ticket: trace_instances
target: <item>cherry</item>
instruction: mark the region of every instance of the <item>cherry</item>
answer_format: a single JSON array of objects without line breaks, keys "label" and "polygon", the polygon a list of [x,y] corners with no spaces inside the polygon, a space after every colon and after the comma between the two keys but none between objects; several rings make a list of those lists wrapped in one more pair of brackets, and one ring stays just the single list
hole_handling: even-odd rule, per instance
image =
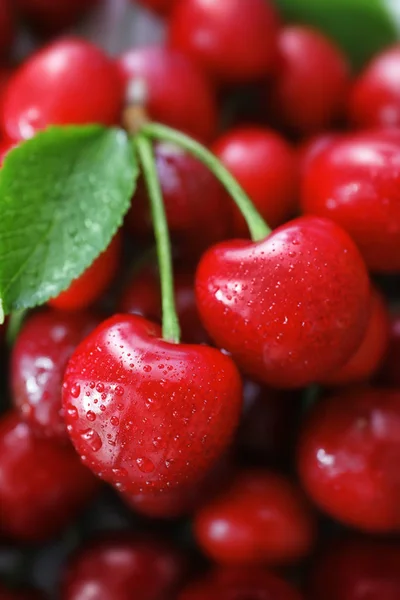
[{"label": "cherry", "polygon": [[98,0],[57,0],[55,3],[54,0],[13,0],[16,8],[26,20],[38,30],[45,33],[54,33],[71,26],[87,11],[98,3]]},{"label": "cherry", "polygon": [[301,480],[309,496],[320,508],[339,521],[356,528],[373,532],[400,532],[400,479],[398,473],[398,458],[400,450],[400,394],[397,390],[376,389],[342,392],[318,404],[313,408],[303,430],[298,451],[298,464]]},{"label": "cherry", "polygon": [[397,600],[400,596],[400,547],[398,543],[381,542],[366,540],[347,540],[338,542],[332,546],[319,558],[312,574],[310,600]]},{"label": "cherry", "polygon": [[245,6],[241,0],[220,0],[213,2],[206,0],[181,0],[174,6],[169,23],[169,39],[171,46],[180,50],[194,59],[206,72],[219,81],[237,83],[261,78],[269,74],[275,66],[277,55],[276,47],[279,19],[272,4],[263,0],[246,0]]},{"label": "cherry", "polygon": [[[166,143],[160,143],[155,146],[155,152],[157,171],[162,191],[169,229],[172,238],[184,252],[186,257],[196,257],[210,245],[229,236],[231,230],[232,212],[231,203],[224,189],[213,174],[198,160],[176,146]],[[149,235],[152,230],[152,221],[147,191],[141,180],[133,199],[132,208],[127,218],[128,227],[136,236],[145,234]]]},{"label": "cherry", "polygon": [[25,542],[34,542],[44,540],[56,534],[72,520],[78,512],[92,496],[97,487],[97,481],[90,472],[81,463],[73,450],[69,447],[60,446],[47,440],[36,438],[28,424],[21,421],[17,413],[9,413],[0,419],[0,503],[1,507],[0,518],[0,530],[3,534]]},{"label": "cherry", "polygon": [[15,30],[16,30],[14,17],[12,9],[12,3],[8,0],[0,0],[0,55],[4,56],[4,55],[8,53],[13,42],[15,37]]},{"label": "cherry", "polygon": [[196,292],[199,312],[206,329],[218,346],[227,349],[245,372],[274,387],[295,388],[320,380],[323,376],[346,362],[358,347],[364,334],[368,318],[370,297],[368,276],[362,260],[352,241],[345,232],[331,221],[310,217],[304,217],[287,223],[259,242],[249,242],[242,240],[223,242],[209,249],[200,261],[196,277]]},{"label": "cherry", "polygon": [[161,332],[158,326],[138,316],[132,315],[116,315],[103,323],[82,342],[71,358],[64,377],[63,398],[67,428],[78,452],[87,465],[100,476],[120,489],[136,493],[153,493],[199,480],[226,448],[232,437],[238,422],[241,402],[241,382],[233,360],[214,349],[206,346],[175,344],[160,339]]},{"label": "cherry", "polygon": [[122,238],[118,233],[113,239],[107,249],[101,253],[88,269],[79,277],[72,282],[67,290],[63,291],[55,298],[51,299],[48,303],[51,307],[61,310],[68,311],[75,311],[87,308],[100,298],[110,284],[116,274],[120,260],[122,247]]},{"label": "cherry", "polygon": [[362,341],[358,349],[350,359],[341,367],[324,378],[321,383],[328,385],[341,385],[355,383],[362,383],[371,379],[379,369],[388,347],[389,337],[389,316],[387,307],[384,298],[377,290],[373,290],[371,302],[371,310],[368,325]]},{"label": "cherry", "polygon": [[[284,139],[277,133],[271,130],[254,127],[240,127],[227,132],[214,143],[212,150],[216,155],[242,186],[260,213],[266,220],[271,227],[276,227],[292,216],[295,210],[298,193],[298,177],[296,156],[294,151]],[[234,233],[239,237],[247,237],[248,231],[244,218],[236,207],[234,214]]]},{"label": "cherry", "polygon": [[272,87],[267,90],[267,104],[274,115],[287,127],[297,133],[304,134],[317,133],[334,122],[343,114],[350,81],[350,70],[346,58],[335,44],[318,31],[306,26],[287,26],[281,30],[278,39],[280,61]]},{"label": "cherry", "polygon": [[335,139],[340,135],[332,132],[327,132],[314,135],[304,140],[299,144],[298,149],[299,170],[301,177],[307,170],[309,165],[317,154],[318,154]]},{"label": "cherry", "polygon": [[400,127],[400,88],[398,82],[398,78],[400,74],[400,45],[394,45],[374,57],[355,81],[350,94],[348,106],[349,118],[353,125],[361,128],[388,127]]},{"label": "cherry", "polygon": [[61,403],[61,393],[63,377],[68,360],[77,345],[96,325],[97,321],[92,315],[83,313],[66,313],[47,309],[41,312],[35,313],[25,323],[13,347],[11,359],[11,383],[14,403],[20,411],[22,418],[29,422],[35,434],[56,439],[63,441],[68,439]]},{"label": "cherry", "polygon": [[129,49],[117,59],[116,64],[129,98],[131,82],[137,80],[144,82],[145,86],[145,107],[151,119],[164,123],[190,134],[197,138],[207,141],[214,136],[217,124],[217,110],[215,93],[210,83],[202,72],[190,58],[176,50],[154,46]]},{"label": "cherry", "polygon": [[97,598],[103,600],[131,600],[135,598],[139,600],[166,600],[175,598],[174,592],[184,576],[185,568],[185,561],[179,552],[168,543],[156,540],[142,539],[130,534],[114,534],[116,535],[96,539],[82,548],[73,559],[68,568],[62,592],[62,600],[87,600],[91,598]]},{"label": "cherry", "polygon": [[400,204],[398,200],[398,188],[400,180],[399,166],[400,160],[399,133],[379,131],[346,135],[330,143],[309,162],[308,167],[303,174],[301,201],[304,212],[331,218],[347,230],[359,247],[368,265],[372,270],[389,272],[400,270]]},{"label": "cherry", "polygon": [[386,354],[381,368],[379,374],[379,381],[384,385],[395,388],[400,387],[400,372],[399,368],[400,360],[400,312],[396,312],[391,315],[390,321],[389,342]]},{"label": "cherry", "polygon": [[281,578],[260,568],[254,569],[228,569],[226,568],[218,570],[202,580],[190,585],[178,596],[178,600],[301,600],[300,594]]},{"label": "cherry", "polygon": [[[153,270],[148,268],[142,270],[129,282],[124,291],[119,306],[119,311],[126,313],[136,314],[161,323],[161,293],[158,274]],[[191,274],[178,270],[174,275],[174,290],[176,306],[183,339],[186,343],[199,344],[208,342],[208,337],[201,323],[197,310],[194,288],[194,278]]]},{"label": "cherry", "polygon": [[307,556],[311,549],[314,540],[315,528],[314,520],[309,508],[299,490],[286,477],[264,470],[253,471],[239,472],[230,486],[196,514],[194,522],[194,532],[198,544],[208,556],[218,563],[229,564],[250,565],[278,563],[291,563]]},{"label": "cherry", "polygon": [[6,136],[17,141],[32,137],[36,132],[50,125],[99,123],[111,126],[119,121],[123,100],[123,92],[117,71],[111,60],[98,48],[85,40],[71,37],[58,40],[46,46],[31,56],[14,74],[11,78],[4,97],[2,116],[2,127]]},{"label": "cherry", "polygon": [[[163,16],[165,16],[169,14],[177,0],[139,0],[139,3],[149,9]],[[131,0],[134,4],[137,0]]]}]

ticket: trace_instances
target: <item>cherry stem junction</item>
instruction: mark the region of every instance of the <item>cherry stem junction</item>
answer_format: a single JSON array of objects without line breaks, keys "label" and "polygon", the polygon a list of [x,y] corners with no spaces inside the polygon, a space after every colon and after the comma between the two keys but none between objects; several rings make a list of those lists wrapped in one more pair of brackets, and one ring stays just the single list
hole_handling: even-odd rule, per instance
[{"label": "cherry stem junction", "polygon": [[246,221],[253,241],[258,241],[268,236],[272,231],[257,210],[248,196],[236,180],[218,159],[208,150],[201,144],[190,137],[173,129],[158,123],[150,122],[143,124],[140,130],[141,135],[153,139],[168,142],[175,144],[194,156],[209,168],[226,189],[236,204]]},{"label": "cherry stem junction", "polygon": [[175,304],[171,248],[169,232],[162,194],[157,173],[152,143],[148,137],[138,134],[132,139],[139,158],[149,197],[160,274],[162,302],[162,333],[165,340],[176,343],[180,342],[180,329]]}]

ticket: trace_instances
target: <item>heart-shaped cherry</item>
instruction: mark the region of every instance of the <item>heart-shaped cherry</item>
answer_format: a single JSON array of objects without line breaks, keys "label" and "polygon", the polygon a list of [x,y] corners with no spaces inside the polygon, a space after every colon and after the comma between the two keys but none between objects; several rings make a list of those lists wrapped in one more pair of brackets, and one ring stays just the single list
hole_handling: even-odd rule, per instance
[{"label": "heart-shaped cherry", "polygon": [[346,232],[329,220],[312,217],[304,217],[287,223],[259,242],[249,242],[238,240],[221,243],[209,249],[200,261],[196,277],[196,289],[199,311],[206,329],[217,344],[230,352],[237,363],[245,372],[274,387],[293,388],[303,386],[320,379],[326,374],[347,361],[360,343],[365,330],[369,314],[370,289],[367,271],[358,250]]},{"label": "heart-shaped cherry", "polygon": [[85,464],[100,476],[120,489],[140,493],[147,489],[152,492],[196,481],[225,450],[231,439],[239,419],[241,404],[241,381],[233,361],[217,350],[206,346],[175,344],[161,339],[161,329],[156,325],[136,315],[116,315],[99,326],[78,346],[67,367],[63,387],[63,402],[67,427],[72,441]]}]

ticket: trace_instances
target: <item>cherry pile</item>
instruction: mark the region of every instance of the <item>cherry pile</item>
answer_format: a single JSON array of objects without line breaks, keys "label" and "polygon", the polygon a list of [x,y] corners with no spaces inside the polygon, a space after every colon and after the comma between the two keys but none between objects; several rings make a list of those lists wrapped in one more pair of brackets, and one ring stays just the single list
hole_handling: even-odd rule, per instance
[{"label": "cherry pile", "polygon": [[[131,136],[142,170],[126,219],[107,248],[78,279],[46,305],[23,314],[12,314],[1,329],[2,387],[0,426],[0,600],[400,600],[400,313],[398,309],[400,257],[400,45],[386,48],[357,74],[337,44],[311,25],[285,24],[272,0],[140,0],[165,22],[166,44],[128,48],[112,57],[88,41],[65,32],[102,0],[0,0],[0,162],[12,149],[52,125],[123,125]],[[38,48],[16,64],[13,47],[21,22],[34,33]]]}]

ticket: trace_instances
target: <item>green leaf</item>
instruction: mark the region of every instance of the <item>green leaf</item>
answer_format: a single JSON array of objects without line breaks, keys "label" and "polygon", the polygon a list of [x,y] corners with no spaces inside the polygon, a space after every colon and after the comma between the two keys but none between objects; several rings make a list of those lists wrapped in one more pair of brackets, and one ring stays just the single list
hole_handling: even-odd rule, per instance
[{"label": "green leaf", "polygon": [[123,130],[92,125],[81,127],[52,127],[17,147],[8,154],[0,173],[0,295],[3,314],[42,304],[68,287],[72,280],[79,276],[108,245],[119,227],[129,207],[138,171],[131,143]]},{"label": "green leaf", "polygon": [[399,39],[399,17],[398,0],[276,0],[277,4],[281,9],[284,17],[290,21],[304,23],[315,26],[337,41],[351,60],[355,69],[359,69],[378,51]]}]

